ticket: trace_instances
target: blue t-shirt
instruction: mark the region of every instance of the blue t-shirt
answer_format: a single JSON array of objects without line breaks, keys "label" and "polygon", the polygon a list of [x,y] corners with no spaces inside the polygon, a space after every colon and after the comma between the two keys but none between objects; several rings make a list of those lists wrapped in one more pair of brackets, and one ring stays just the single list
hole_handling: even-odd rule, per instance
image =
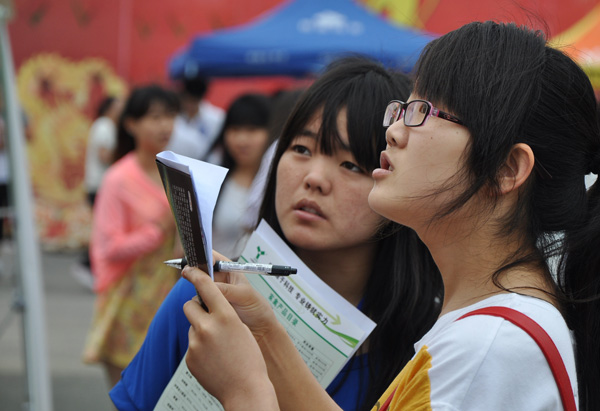
[{"label": "blue t-shirt", "polygon": [[[128,366],[121,374],[121,379],[110,392],[110,396],[117,409],[121,411],[140,411],[153,410],[160,396],[186,353],[188,346],[188,335],[190,324],[183,311],[183,305],[197,294],[193,285],[185,279],[180,279],[169,293],[153,319],[142,347]],[[348,411],[356,409],[357,400],[364,398],[364,393],[368,383],[368,374],[367,355],[363,354],[347,364],[326,390],[330,393],[335,390],[332,397],[342,409]]]}]

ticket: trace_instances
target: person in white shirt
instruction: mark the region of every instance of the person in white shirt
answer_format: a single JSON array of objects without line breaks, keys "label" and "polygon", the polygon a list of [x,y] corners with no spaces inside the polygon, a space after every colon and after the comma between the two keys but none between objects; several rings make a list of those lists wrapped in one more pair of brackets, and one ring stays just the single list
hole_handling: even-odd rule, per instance
[{"label": "person in white shirt", "polygon": [[[181,110],[175,121],[172,137],[166,149],[192,158],[211,161],[206,156],[220,133],[225,117],[225,111],[204,99],[209,85],[208,80],[201,76],[182,79],[180,96]],[[219,158],[211,160],[218,163]]]},{"label": "person in white shirt", "polygon": [[260,167],[250,187],[247,198],[246,207],[242,221],[244,228],[248,233],[252,232],[257,225],[260,206],[264,197],[265,187],[270,167],[273,161],[273,158],[279,137],[284,126],[297,101],[305,89],[297,89],[295,90],[283,90],[273,97],[273,105],[269,122],[269,135],[272,142],[263,155]]},{"label": "person in white shirt", "polygon": [[[123,108],[123,100],[113,96],[108,96],[101,101],[97,110],[97,116],[90,128],[86,152],[85,169],[85,176],[84,180],[88,202],[90,206],[94,206],[96,194],[106,171],[113,161],[113,153],[117,138],[117,123]],[[90,266],[89,251],[86,247],[79,261],[71,264],[71,273],[75,279],[87,289],[92,290],[93,286],[93,278]]]},{"label": "person in white shirt", "polygon": [[85,184],[89,202],[93,206],[96,193],[100,185],[105,172],[112,162],[113,152],[116,142],[116,125],[123,107],[123,101],[115,97],[106,97],[99,105],[97,113],[97,117],[90,128],[86,153],[85,174]]},{"label": "person in white shirt", "polygon": [[223,129],[211,152],[221,152],[223,158],[221,165],[230,170],[222,186],[214,212],[213,225],[213,248],[229,256],[237,258],[243,249],[246,239],[243,219],[251,186],[261,164],[261,160],[270,142],[268,128],[271,109],[270,97],[262,94],[251,93],[241,95],[233,101],[228,110]]}]

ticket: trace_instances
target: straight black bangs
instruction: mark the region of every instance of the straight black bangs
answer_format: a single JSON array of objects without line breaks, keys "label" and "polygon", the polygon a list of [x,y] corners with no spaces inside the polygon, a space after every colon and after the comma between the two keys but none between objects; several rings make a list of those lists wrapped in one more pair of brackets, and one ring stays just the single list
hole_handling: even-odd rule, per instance
[{"label": "straight black bangs", "polygon": [[259,94],[246,94],[237,98],[230,106],[227,112],[224,127],[233,126],[254,126],[262,128],[267,128],[270,117],[271,103],[269,97]]},{"label": "straight black bangs", "polygon": [[499,167],[503,164],[510,149],[522,136],[527,117],[531,112],[530,107],[540,96],[540,74],[545,64],[545,39],[541,33],[520,27],[512,23],[502,24],[489,21],[470,23],[429,43],[417,63],[415,91],[418,96],[461,118],[471,135],[471,152],[469,156],[469,166],[479,177],[489,181],[493,180]]},{"label": "straight black bangs", "polygon": [[[359,165],[368,172],[379,166],[379,152],[385,148],[385,129],[382,124],[386,105],[391,99],[406,98],[410,92],[408,85],[401,87],[384,71],[368,71],[355,74],[350,71],[343,77],[321,79],[321,87],[310,89],[301,98],[284,129],[280,144],[280,152],[287,148],[294,137],[298,135],[314,115],[322,115],[322,123],[317,137],[320,150],[327,155],[331,155],[341,148],[347,146]],[[339,113],[346,109],[348,144],[342,141],[337,121]]]},{"label": "straight black bangs", "polygon": [[121,115],[124,117],[138,119],[145,116],[148,112],[151,106],[156,105],[161,105],[168,113],[177,113],[180,108],[179,101],[176,94],[169,90],[164,89],[156,85],[145,86],[133,90],[125,105],[124,109]]},{"label": "straight black bangs", "polygon": [[482,126],[489,127],[510,117],[512,124],[519,124],[528,101],[523,101],[523,96],[530,94],[529,90],[537,85],[535,79],[544,65],[545,38],[541,33],[522,28],[512,23],[502,24],[489,21],[484,23],[474,22],[439,38],[428,44],[417,64],[415,89],[416,94],[442,107],[461,118],[469,129],[479,130]]}]

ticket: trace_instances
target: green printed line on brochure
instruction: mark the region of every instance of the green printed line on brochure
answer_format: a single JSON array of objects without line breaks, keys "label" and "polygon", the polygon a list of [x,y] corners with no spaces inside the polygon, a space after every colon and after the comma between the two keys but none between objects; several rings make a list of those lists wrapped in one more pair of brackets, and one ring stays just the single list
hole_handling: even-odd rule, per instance
[{"label": "green printed line on brochure", "polygon": [[[332,325],[336,325],[341,323],[341,319],[339,314],[334,316],[326,310],[318,302],[311,298],[309,293],[302,289],[291,277],[287,279],[296,286],[312,303],[318,307],[324,312],[331,318],[333,318]],[[353,348],[359,343],[359,340],[353,337],[337,331],[333,329],[325,324],[323,324],[329,331],[338,336],[349,346]],[[247,262],[249,262],[242,255],[240,258]],[[281,301],[281,297],[271,288],[280,299]],[[297,315],[291,308],[289,309]]]},{"label": "green printed line on brochure", "polygon": [[[288,309],[293,313],[310,329],[324,341],[343,356],[348,359],[348,356],[340,350],[328,340],[324,337],[307,323],[303,320],[301,316],[297,314],[295,310],[290,307],[282,298],[277,291],[276,292],[267,281],[261,276],[257,276],[264,282],[279,299],[283,304],[285,304]],[[334,334],[340,337],[344,334],[342,334],[334,331]],[[342,338],[347,345],[346,339],[345,341],[342,336]],[[327,328],[331,330],[328,326]]]},{"label": "green printed line on brochure", "polygon": [[323,324],[328,330],[341,338],[344,343],[353,348],[357,346],[359,342],[359,340],[350,336],[334,330],[326,325],[327,324]]}]

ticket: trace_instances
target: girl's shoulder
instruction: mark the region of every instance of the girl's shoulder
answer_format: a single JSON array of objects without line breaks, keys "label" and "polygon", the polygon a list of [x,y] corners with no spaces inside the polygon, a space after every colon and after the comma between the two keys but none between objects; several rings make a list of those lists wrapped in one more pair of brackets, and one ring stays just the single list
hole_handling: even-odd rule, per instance
[{"label": "girl's shoulder", "polygon": [[[440,317],[429,332],[424,336],[423,340],[442,338],[447,333],[454,334],[458,331],[479,330],[475,335],[485,336],[484,330],[488,331],[496,329],[505,319],[501,317],[495,317],[487,315],[477,315],[461,318],[467,314],[482,308],[493,307],[506,307],[517,311],[527,316],[536,322],[553,337],[560,339],[566,336],[570,338],[567,325],[559,310],[548,302],[534,297],[513,293],[506,293],[492,296],[469,306],[447,313]],[[467,335],[472,335],[471,331]]]},{"label": "girl's shoulder", "polygon": [[119,180],[123,178],[123,176],[129,176],[131,172],[137,170],[139,167],[136,160],[135,161],[134,153],[130,152],[121,158],[110,165],[105,174],[104,179],[108,181],[115,180]]},{"label": "girl's shoulder", "polygon": [[[507,307],[522,313],[537,323],[550,337],[561,353],[570,361],[573,353],[573,343],[571,334],[565,321],[558,309],[548,302],[532,297],[511,293],[493,296],[472,305],[448,313],[439,318],[432,328],[416,345],[417,352],[423,345],[428,346],[430,351],[444,353],[447,349],[454,350],[459,347],[473,359],[482,360],[492,352],[503,355],[518,355],[526,350],[539,351],[539,346],[525,330],[502,317],[486,315],[475,315],[461,318],[466,314],[481,308],[492,307]],[[518,352],[512,350],[516,348]]]},{"label": "girl's shoulder", "polygon": [[445,314],[416,345],[416,351],[425,350],[431,359],[431,367],[428,372],[433,398],[448,401],[461,409],[469,409],[468,404],[480,404],[490,399],[489,404],[501,404],[508,409],[526,409],[519,406],[511,408],[510,404],[522,404],[523,398],[534,398],[542,404],[554,404],[560,397],[546,358],[538,345],[528,333],[504,318],[486,315],[476,315],[460,319],[463,315],[480,308],[498,306],[511,308],[524,314],[539,324],[549,335],[561,354],[574,388],[576,389],[576,375],[573,346],[570,332],[560,313],[554,306],[540,299],[516,294],[503,294],[494,296],[467,307]]}]

